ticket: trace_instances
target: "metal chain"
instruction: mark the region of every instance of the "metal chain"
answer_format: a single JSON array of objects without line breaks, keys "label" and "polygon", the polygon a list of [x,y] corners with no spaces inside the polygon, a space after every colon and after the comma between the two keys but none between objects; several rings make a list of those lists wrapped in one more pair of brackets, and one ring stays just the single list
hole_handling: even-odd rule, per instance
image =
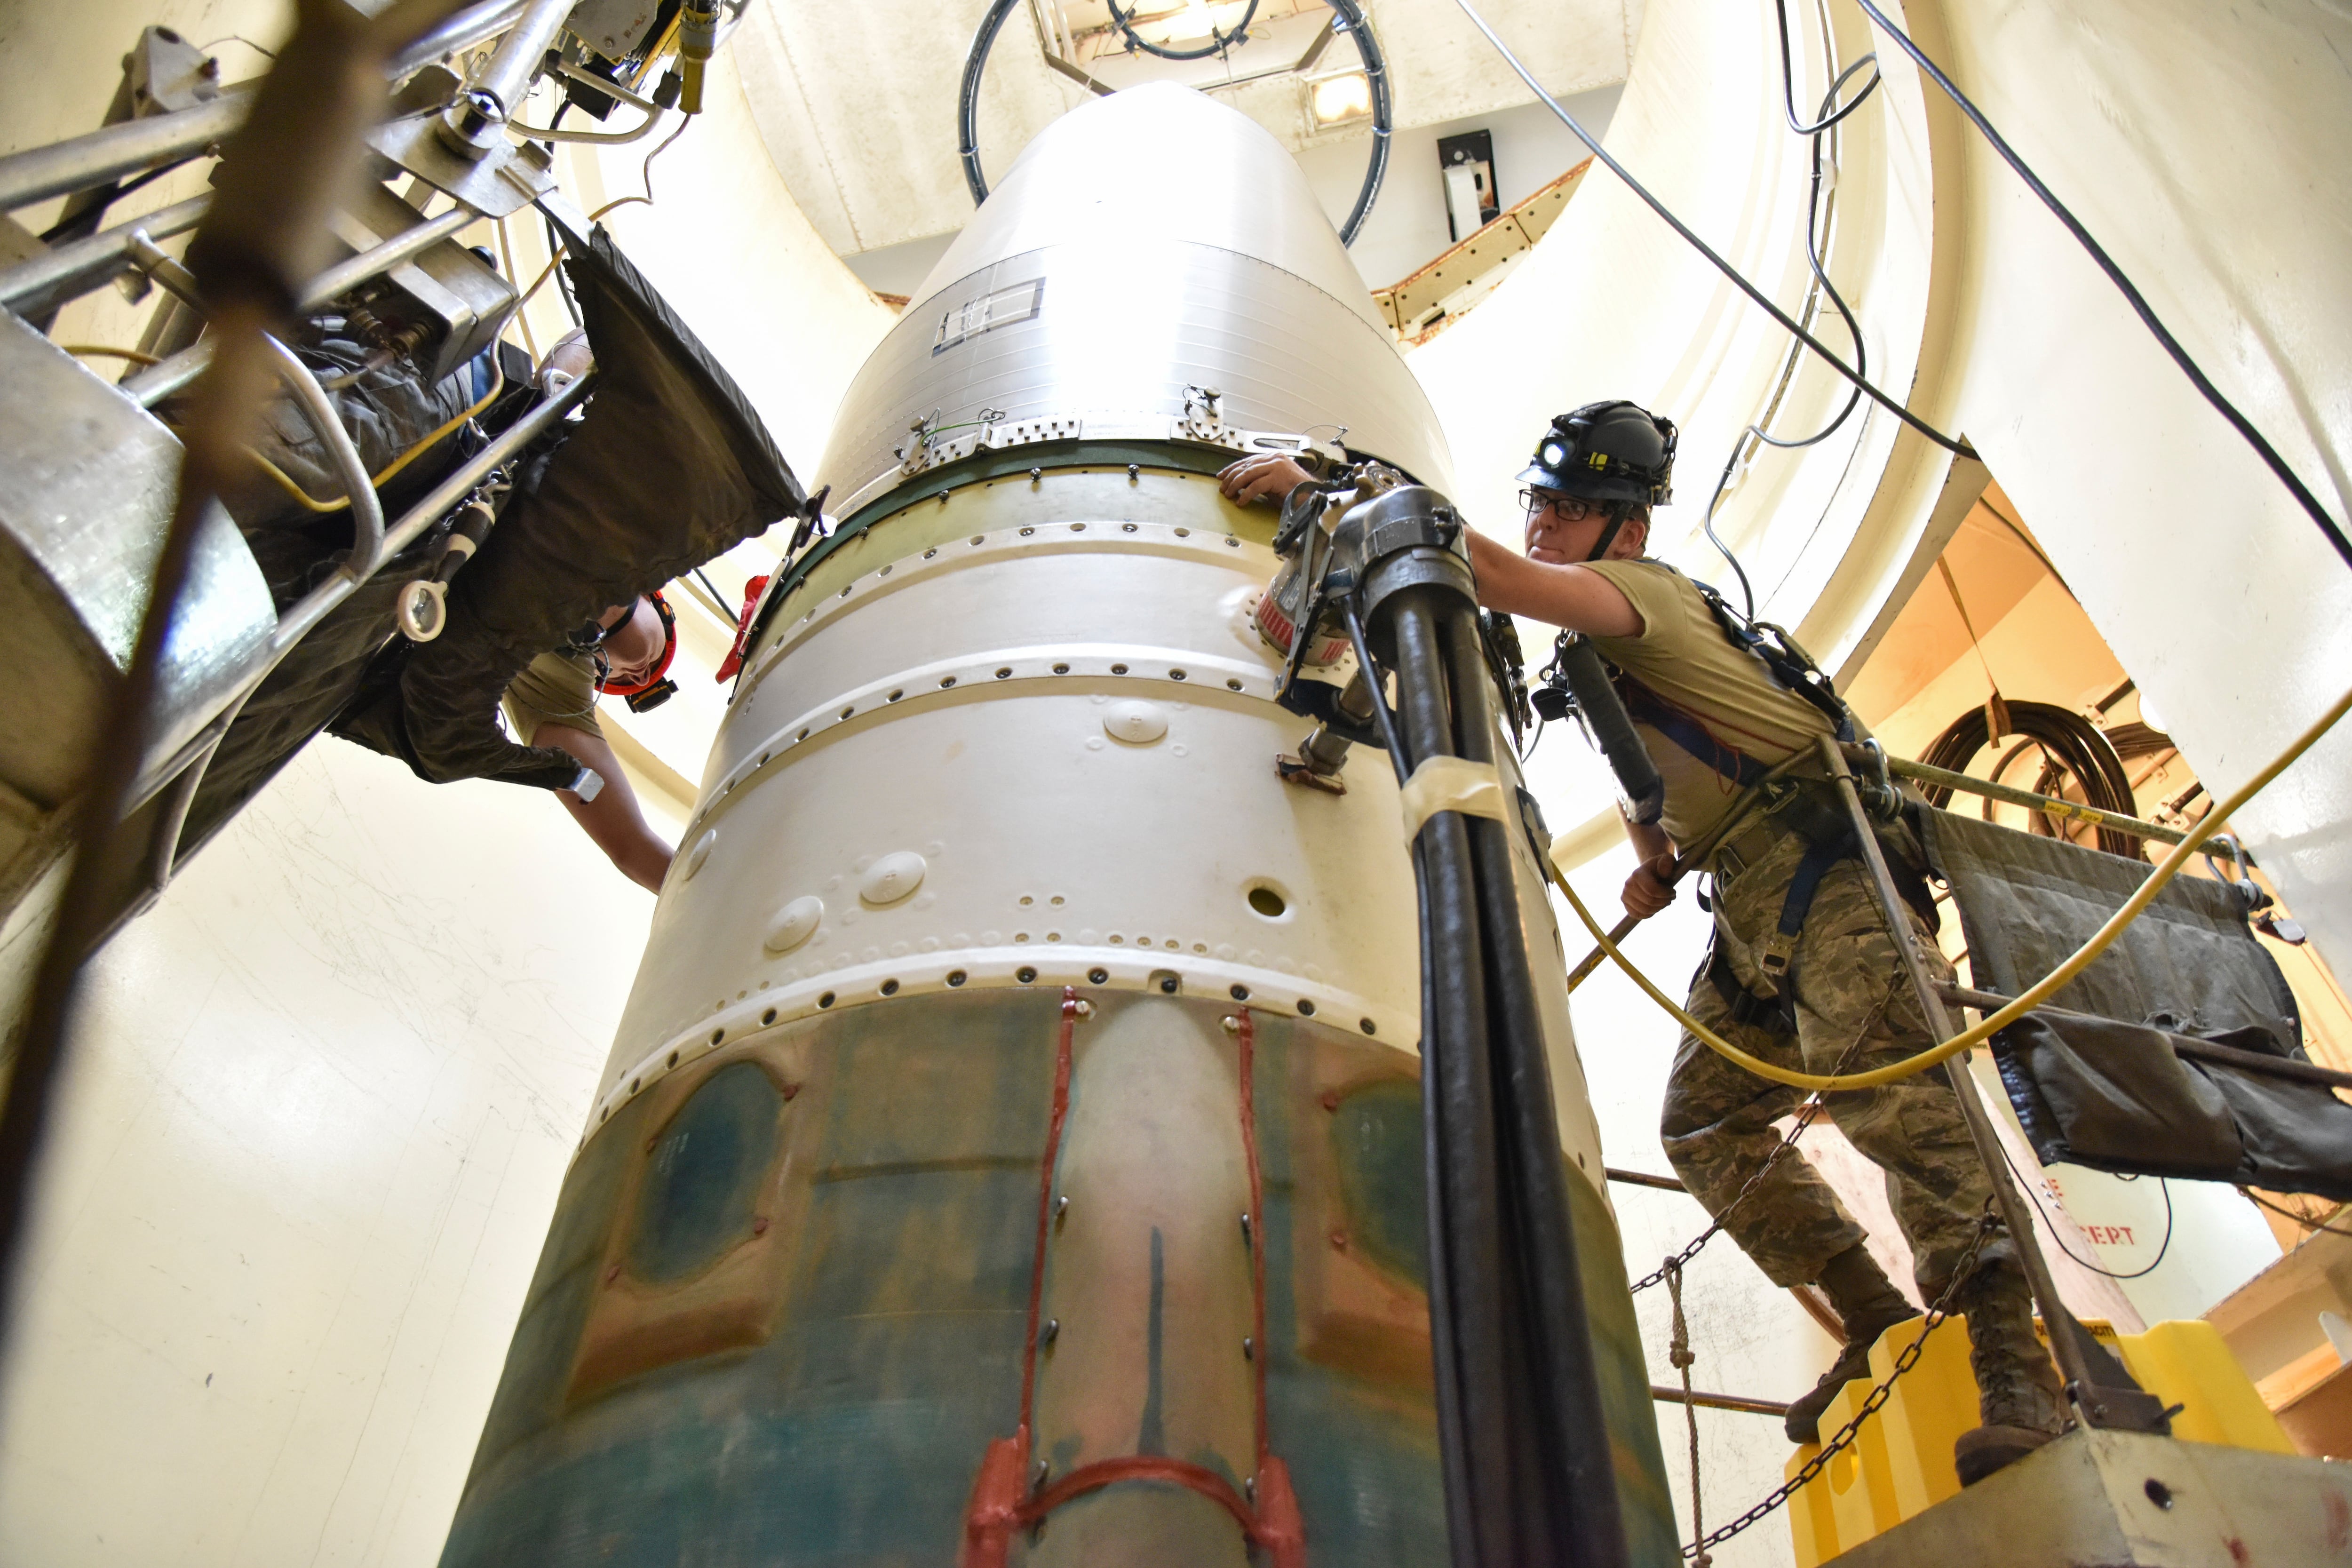
[{"label": "metal chain", "polygon": [[1633,1285],[1630,1292],[1637,1294],[1661,1282],[1687,1264],[1723,1227],[1729,1216],[1754,1193],[1784,1154],[1788,1153],[1823,1106],[1820,1095],[1810,1097],[1800,1109],[1790,1131],[1743,1185],[1731,1202],[1713,1216],[1710,1225],[1678,1252],[1669,1257],[1661,1267]]},{"label": "metal chain", "polygon": [[1694,1546],[1684,1553],[1693,1558],[1695,1568],[1711,1568],[1712,1559],[1705,1550],[1699,1440],[1690,1371],[1696,1357],[1691,1350],[1682,1300],[1682,1264],[1677,1258],[1669,1257],[1663,1267],[1672,1302],[1672,1336],[1669,1359],[1680,1374],[1688,1437],[1691,1481],[1690,1497]]},{"label": "metal chain", "polygon": [[1727,1541],[1770,1514],[1797,1491],[1819,1476],[1837,1454],[1852,1445],[1865,1421],[1891,1399],[1894,1384],[1922,1358],[1928,1338],[1950,1315],[1950,1305],[1973,1272],[1976,1259],[1987,1241],[2002,1228],[1990,1211],[1979,1218],[1978,1232],[1936,1302],[1930,1307],[1916,1338],[1897,1357],[1888,1376],[1872,1389],[1854,1415],[1797,1473],[1730,1523],[1683,1548],[1682,1556],[1700,1565],[1707,1562],[1706,1550]]},{"label": "metal chain", "polygon": [[[1664,1265],[1631,1287],[1631,1293],[1638,1294],[1664,1279],[1670,1270],[1677,1270],[1687,1264],[1720,1231],[1730,1215],[1757,1190],[1780,1160],[1788,1153],[1825,1106],[1822,1094],[1814,1093],[1801,1105],[1790,1132],[1744,1184],[1732,1201],[1713,1216],[1710,1225]],[[1831,1068],[1831,1077],[1844,1074],[1868,1037],[1864,1033],[1850,1042]]]}]

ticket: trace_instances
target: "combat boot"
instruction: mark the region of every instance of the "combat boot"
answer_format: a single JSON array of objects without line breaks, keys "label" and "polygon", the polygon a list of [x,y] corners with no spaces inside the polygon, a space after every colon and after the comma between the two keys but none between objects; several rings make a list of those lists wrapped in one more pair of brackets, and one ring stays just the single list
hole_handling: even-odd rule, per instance
[{"label": "combat boot", "polygon": [[1801,1445],[1819,1442],[1819,1417],[1847,1382],[1867,1376],[1869,1351],[1886,1330],[1920,1314],[1891,1283],[1864,1247],[1858,1243],[1824,1264],[1818,1283],[1839,1314],[1845,1343],[1837,1361],[1811,1392],[1790,1405],[1783,1424],[1790,1440]]},{"label": "combat boot", "polygon": [[2050,1441],[2064,1430],[2066,1419],[2063,1387],[2051,1356],[2034,1331],[2033,1303],[2027,1281],[2015,1265],[2004,1261],[1982,1266],[1958,1292],[1955,1306],[1967,1314],[1971,1367],[1979,1388],[1981,1426],[1961,1435],[1955,1443],[1955,1467],[1963,1486],[1972,1485]]}]

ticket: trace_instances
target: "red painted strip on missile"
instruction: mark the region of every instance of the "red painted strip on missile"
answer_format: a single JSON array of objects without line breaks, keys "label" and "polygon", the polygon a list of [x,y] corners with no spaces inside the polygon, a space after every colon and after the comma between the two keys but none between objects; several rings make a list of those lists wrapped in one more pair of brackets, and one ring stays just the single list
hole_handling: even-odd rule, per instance
[{"label": "red painted strip on missile", "polygon": [[1077,998],[1075,987],[1065,987],[1056,1057],[1053,1106],[1044,1162],[1024,1358],[1021,1417],[1014,1436],[990,1441],[967,1506],[958,1568],[1006,1568],[1013,1530],[1037,1524],[1058,1507],[1081,1496],[1123,1481],[1156,1481],[1181,1486],[1219,1504],[1236,1521],[1248,1540],[1267,1552],[1274,1568],[1306,1568],[1304,1525],[1286,1463],[1271,1455],[1266,1409],[1264,1266],[1264,1222],[1254,1094],[1254,1020],[1245,1007],[1238,1016],[1240,1114],[1249,1180],[1251,1215],[1254,1394],[1256,1458],[1256,1505],[1255,1509],[1223,1477],[1203,1467],[1162,1456],[1134,1455],[1097,1461],[1076,1468],[1034,1496],[1024,1500],[1032,1441],[1035,1368],[1055,1172],[1066,1116]]},{"label": "red painted strip on missile", "polygon": [[1027,1334],[1024,1355],[1021,1410],[1019,1427],[1024,1466],[1027,1459],[1028,1435],[1032,1427],[1042,1300],[1052,1215],[1052,1195],[1059,1149],[1068,1109],[1075,1026],[1078,1004],[1076,987],[1064,987],[1055,1069],[1051,1115],[1043,1162],[1027,1315]]},{"label": "red painted strip on missile", "polygon": [[1068,1106],[1077,998],[1076,988],[1065,986],[1062,996],[1050,1119],[1043,1160],[1022,1369],[1020,1413],[1014,1436],[990,1440],[968,1501],[958,1559],[959,1568],[1006,1568],[1012,1531],[1025,1521],[1024,1494],[1032,1437],[1036,1361],[1055,1175]]},{"label": "red painted strip on missile", "polygon": [[1256,1537],[1256,1521],[1247,1502],[1223,1476],[1203,1467],[1164,1456],[1136,1455],[1099,1460],[1074,1470],[1045,1489],[1021,1510],[1024,1522],[1033,1522],[1078,1497],[1118,1482],[1135,1480],[1159,1481],[1182,1486],[1223,1506],[1252,1539]]},{"label": "red painted strip on missile", "polygon": [[1251,1539],[1269,1552],[1276,1568],[1303,1568],[1305,1559],[1304,1524],[1285,1462],[1272,1456],[1267,1403],[1267,1366],[1270,1353],[1265,1332],[1265,1249],[1266,1230],[1255,1102],[1255,1027],[1253,1012],[1245,1006],[1239,1009],[1237,1032],[1240,1119],[1249,1183],[1253,1329],[1252,1332],[1256,1479],[1255,1513],[1243,1522]]},{"label": "red painted strip on missile", "polygon": [[1254,1013],[1245,1006],[1239,1009],[1237,1029],[1240,1124],[1247,1168],[1251,1222],[1249,1229],[1252,1279],[1254,1400],[1256,1466],[1262,1470],[1270,1452],[1267,1415],[1265,1286],[1265,1222],[1254,1097]]}]

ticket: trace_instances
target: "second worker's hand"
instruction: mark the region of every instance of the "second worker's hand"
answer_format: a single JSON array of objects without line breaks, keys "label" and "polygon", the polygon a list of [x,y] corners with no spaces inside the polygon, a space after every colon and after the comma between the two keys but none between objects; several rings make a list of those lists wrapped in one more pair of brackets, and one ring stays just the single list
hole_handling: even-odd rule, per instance
[{"label": "second worker's hand", "polygon": [[1626,912],[1639,920],[1651,918],[1671,905],[1676,897],[1674,887],[1667,879],[1673,872],[1675,856],[1670,851],[1638,865],[1623,885],[1622,901]]},{"label": "second worker's hand", "polygon": [[1217,477],[1223,497],[1245,507],[1264,500],[1279,506],[1297,485],[1310,481],[1314,477],[1298,462],[1288,457],[1274,454],[1244,458],[1225,467]]}]

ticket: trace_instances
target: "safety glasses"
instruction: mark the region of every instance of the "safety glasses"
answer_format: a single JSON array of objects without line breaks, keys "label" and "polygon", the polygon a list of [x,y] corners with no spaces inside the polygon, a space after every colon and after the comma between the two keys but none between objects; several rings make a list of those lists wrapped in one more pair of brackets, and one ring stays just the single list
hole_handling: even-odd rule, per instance
[{"label": "safety glasses", "polygon": [[1603,513],[1605,503],[1571,496],[1567,496],[1529,487],[1519,489],[1518,499],[1524,511],[1531,512],[1549,507],[1562,521],[1572,523]]}]

